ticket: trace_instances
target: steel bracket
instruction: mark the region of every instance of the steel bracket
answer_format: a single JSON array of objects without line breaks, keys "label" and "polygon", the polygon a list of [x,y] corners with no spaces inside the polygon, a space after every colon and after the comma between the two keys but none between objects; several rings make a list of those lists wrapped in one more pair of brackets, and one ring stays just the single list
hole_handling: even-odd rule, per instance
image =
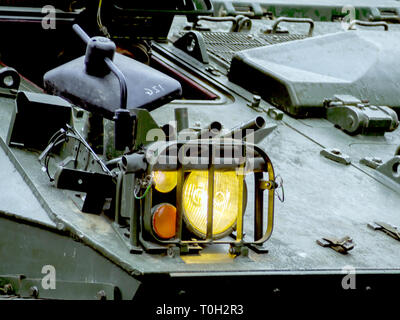
[{"label": "steel bracket", "polygon": [[205,43],[203,37],[200,32],[196,31],[189,31],[180,38],[174,42],[174,46],[180,49],[202,63],[207,64],[209,63],[209,59]]},{"label": "steel bracket", "polygon": [[383,222],[373,222],[368,224],[368,227],[374,230],[380,230],[382,231],[393,238],[399,241],[400,241],[400,232],[399,232],[397,227]]},{"label": "steel bracket", "polygon": [[[88,213],[101,214],[106,198],[111,197],[114,193],[114,189],[115,189],[112,176],[103,173],[91,172],[67,168],[59,167],[55,175],[55,186],[58,188],[72,190],[80,192],[85,192],[86,194],[85,200],[81,203],[76,203],[79,208],[82,212]],[[74,201],[78,199],[73,198]]]},{"label": "steel bracket", "polygon": [[243,244],[238,244],[232,243],[231,245],[230,243],[229,254],[230,254],[236,257],[248,257],[249,249],[248,247]]},{"label": "steel bracket", "polygon": [[397,183],[400,183],[400,155],[396,155],[391,159],[377,167],[376,170],[386,176],[393,180]]},{"label": "steel bracket", "polygon": [[383,163],[382,159],[375,157],[366,157],[361,159],[360,158],[360,163],[365,165],[371,168],[375,169],[381,165],[383,164]]},{"label": "steel bracket", "polygon": [[349,251],[353,249],[355,245],[353,242],[352,238],[348,237],[350,236],[346,236],[344,237],[339,239],[331,237],[329,238],[323,238],[316,241],[319,245],[323,247],[327,247],[331,248],[336,251],[343,254],[347,254],[348,252]]}]

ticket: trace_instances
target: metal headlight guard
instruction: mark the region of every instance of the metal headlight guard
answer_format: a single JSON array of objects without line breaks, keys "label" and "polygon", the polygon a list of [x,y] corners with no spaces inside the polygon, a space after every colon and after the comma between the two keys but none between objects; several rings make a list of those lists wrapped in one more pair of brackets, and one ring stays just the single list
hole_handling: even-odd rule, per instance
[{"label": "metal headlight guard", "polygon": [[[188,252],[203,244],[230,244],[230,254],[246,254],[249,247],[259,253],[268,252],[262,245],[270,238],[273,230],[274,214],[274,194],[278,185],[275,181],[273,166],[268,156],[260,147],[244,141],[232,139],[216,139],[163,142],[155,142],[146,150],[144,160],[147,164],[146,170],[142,173],[141,177],[151,177],[155,171],[177,171],[176,198],[176,232],[175,237],[168,239],[155,239],[155,243],[143,238],[143,231],[139,233],[140,226],[135,224],[151,212],[153,207],[153,188],[146,188],[146,195],[140,199],[140,209],[136,210],[136,217],[131,218],[131,237],[135,238],[142,244],[146,251],[158,250],[162,249],[171,251]],[[236,234],[233,241],[213,239],[213,231],[214,175],[217,170],[234,171],[243,175],[243,180],[241,192],[243,198],[237,209]],[[195,170],[208,171],[207,225],[205,239],[195,239],[185,240],[182,236],[184,222],[183,191],[185,180],[185,174]],[[244,210],[243,205],[247,200],[244,177],[245,171],[251,171],[254,175],[255,200],[254,211],[254,241],[244,241]],[[235,150],[241,150],[241,156],[237,158],[229,157],[216,157],[217,153]],[[267,226],[264,234],[264,190],[268,190]],[[191,157],[186,155],[189,148],[196,148],[195,155]],[[264,179],[264,173],[268,173],[268,179]],[[205,156],[204,148],[208,148]],[[199,152],[199,145],[203,150]],[[247,169],[251,163],[251,170]],[[140,211],[140,220],[137,216]],[[134,178],[138,180],[138,175]]]}]

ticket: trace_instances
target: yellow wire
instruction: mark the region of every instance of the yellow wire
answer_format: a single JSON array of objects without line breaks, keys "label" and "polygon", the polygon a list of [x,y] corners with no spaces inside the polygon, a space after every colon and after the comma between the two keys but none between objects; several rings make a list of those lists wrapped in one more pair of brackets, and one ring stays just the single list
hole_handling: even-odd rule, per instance
[{"label": "yellow wire", "polygon": [[110,34],[108,32],[107,28],[104,26],[103,25],[101,20],[101,16],[102,0],[99,0],[99,5],[97,15],[97,21],[100,31],[102,31],[105,35],[106,37],[110,38]]}]

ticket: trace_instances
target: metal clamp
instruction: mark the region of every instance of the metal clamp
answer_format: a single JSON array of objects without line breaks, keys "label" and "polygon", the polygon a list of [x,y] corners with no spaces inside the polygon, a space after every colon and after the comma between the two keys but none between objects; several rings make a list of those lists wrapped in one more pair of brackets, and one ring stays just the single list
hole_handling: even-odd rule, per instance
[{"label": "metal clamp", "polygon": [[393,238],[399,241],[400,241],[400,233],[397,228],[397,227],[391,225],[383,222],[374,222],[368,224],[368,227],[374,230],[380,230],[382,231]]},{"label": "metal clamp", "polygon": [[354,20],[352,21],[351,21],[348,27],[348,30],[355,30],[354,27],[355,25],[359,25],[368,27],[383,26],[385,31],[389,31],[389,27],[387,23],[383,21],[370,22],[366,21]]},{"label": "metal clamp", "polygon": [[329,247],[340,253],[345,254],[349,253],[347,252],[353,249],[355,245],[353,242],[352,238],[348,237],[350,236],[346,236],[340,239],[334,238],[323,238],[316,241],[320,246],[325,247]]},{"label": "metal clamp", "polygon": [[314,26],[314,22],[312,19],[308,18],[293,18],[285,17],[281,17],[276,20],[276,21],[272,26],[272,28],[270,29],[265,30],[265,33],[269,33],[273,34],[277,33],[278,29],[277,29],[279,24],[282,22],[299,23],[306,23],[310,24],[308,35],[310,38],[313,34]]}]

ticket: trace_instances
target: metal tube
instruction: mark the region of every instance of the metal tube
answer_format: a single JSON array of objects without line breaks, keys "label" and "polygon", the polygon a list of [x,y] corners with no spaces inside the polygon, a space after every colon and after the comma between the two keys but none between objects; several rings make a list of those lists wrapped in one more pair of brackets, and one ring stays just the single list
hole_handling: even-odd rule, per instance
[{"label": "metal tube", "polygon": [[74,24],[73,27],[73,29],[76,33],[81,39],[87,45],[90,40],[90,38],[86,33],[78,24]]},{"label": "metal tube", "polygon": [[121,214],[120,212],[121,198],[122,188],[123,174],[121,171],[118,175],[116,187],[115,208],[115,221],[118,225],[120,222],[120,218]]},{"label": "metal tube", "polygon": [[175,120],[177,124],[177,133],[178,133],[184,129],[186,129],[189,127],[188,118],[188,112],[187,108],[176,108],[175,111]]},{"label": "metal tube", "polygon": [[214,166],[214,149],[212,144],[208,146],[212,148],[211,149],[209,155],[209,159],[208,180],[208,192],[207,213],[207,221],[206,240],[212,241],[213,237],[213,215],[214,193],[214,175],[215,171]]},{"label": "metal tube", "polygon": [[[177,176],[176,197],[176,207],[177,211],[176,228],[176,240],[179,242],[183,241],[182,240],[182,231],[183,207],[183,196],[184,174],[184,169],[183,164],[179,161],[178,160],[177,169]],[[183,145],[180,151],[184,152],[184,147]]]},{"label": "metal tube", "polygon": [[127,89],[127,83],[125,75],[121,72],[121,71],[113,62],[110,58],[106,57],[104,60],[107,65],[111,71],[111,72],[115,74],[119,81],[120,85],[120,108],[123,109],[127,109],[127,94],[128,96]]},{"label": "metal tube", "polygon": [[222,135],[221,137],[227,138],[231,137],[235,137],[234,138],[240,134],[239,138],[243,139],[246,135],[246,130],[251,130],[256,131],[260,129],[264,126],[266,122],[264,118],[260,116],[257,116],[257,117],[253,119],[243,123],[233,128],[227,133]]},{"label": "metal tube", "polygon": [[[130,211],[130,244],[135,247],[139,247],[139,224],[140,226],[139,217],[139,200],[138,200],[133,197],[132,196],[133,206]],[[129,178],[133,183],[135,180],[135,174],[131,174],[130,173]]]}]

